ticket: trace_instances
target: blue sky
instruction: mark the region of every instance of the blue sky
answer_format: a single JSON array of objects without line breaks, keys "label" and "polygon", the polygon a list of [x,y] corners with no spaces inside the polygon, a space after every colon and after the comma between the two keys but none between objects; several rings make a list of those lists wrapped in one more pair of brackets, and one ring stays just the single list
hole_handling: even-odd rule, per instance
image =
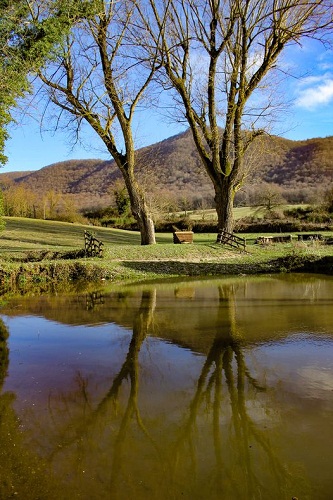
[{"label": "blue sky", "polygon": [[[286,73],[294,75],[287,78],[283,84],[283,91],[289,103],[287,112],[280,115],[280,122],[271,132],[290,139],[299,140],[317,137],[333,136],[333,49],[325,48],[322,44],[310,40],[304,42],[302,46],[296,45],[287,49],[283,57],[283,67]],[[36,170],[56,162],[70,159],[109,158],[103,150],[99,141],[93,134],[86,133],[84,140],[86,147],[78,146],[71,148],[66,132],[58,132],[54,135],[45,132],[41,135],[39,124],[35,119],[26,117],[21,124],[11,128],[10,132],[11,138],[7,143],[6,152],[9,161],[0,171],[1,172]],[[139,123],[136,130],[137,146],[141,147],[160,141],[185,130],[183,125],[172,124],[161,115],[151,110],[141,114]]]}]

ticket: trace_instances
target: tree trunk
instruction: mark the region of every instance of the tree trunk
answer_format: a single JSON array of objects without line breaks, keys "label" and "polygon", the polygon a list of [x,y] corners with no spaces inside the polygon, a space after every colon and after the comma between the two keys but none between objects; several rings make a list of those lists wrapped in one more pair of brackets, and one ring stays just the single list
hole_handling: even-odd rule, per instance
[{"label": "tree trunk", "polygon": [[235,188],[230,178],[231,177],[221,177],[219,183],[214,183],[215,195],[214,199],[218,218],[218,230],[224,230],[232,234],[234,228],[233,209],[233,205],[235,193]]},{"label": "tree trunk", "polygon": [[139,217],[136,217],[139,226],[141,237],[141,245],[149,245],[154,244],[156,243],[155,236],[155,232],[154,223],[152,219],[148,215],[146,210],[141,210],[140,213]]},{"label": "tree trunk", "polygon": [[134,217],[138,225],[141,236],[141,245],[150,245],[156,243],[155,236],[155,232],[154,223],[148,211],[145,201],[144,195],[138,185],[133,176],[129,175],[124,168],[122,171],[125,182],[129,196],[130,200],[131,210]]}]

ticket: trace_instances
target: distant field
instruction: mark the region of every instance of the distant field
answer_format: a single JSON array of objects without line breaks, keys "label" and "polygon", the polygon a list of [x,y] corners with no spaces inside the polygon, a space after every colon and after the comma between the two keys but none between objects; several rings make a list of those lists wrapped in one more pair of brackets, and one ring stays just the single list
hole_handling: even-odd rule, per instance
[{"label": "distant field", "polygon": [[[84,248],[84,229],[93,233],[95,237],[103,241],[105,249],[116,258],[127,258],[126,252],[135,252],[137,256],[156,253],[157,250],[140,247],[140,234],[135,231],[130,231],[61,222],[32,219],[27,218],[5,217],[6,227],[0,234],[0,253],[36,251],[66,251]],[[216,233],[195,234],[194,241],[195,245],[170,245],[173,241],[173,234],[169,233],[156,233],[156,239],[157,243],[173,247],[163,251],[169,255],[194,254],[194,246],[210,246],[216,242]],[[259,234],[241,234],[248,244],[253,243]],[[249,209],[243,208],[236,209],[236,217],[242,216]],[[125,250],[129,245],[138,249]],[[323,235],[329,235],[329,232],[322,232]]]},{"label": "distant field", "polygon": [[[234,207],[234,216],[235,220],[237,220],[246,217],[254,216],[258,217],[262,217],[266,210],[262,207]],[[186,214],[189,217],[193,220],[198,220],[207,221],[216,220],[217,218],[216,209],[208,209],[206,210],[199,210],[187,211]],[[277,211],[281,212],[285,210],[299,207],[303,207],[306,205],[282,205],[277,207]],[[179,212],[176,214],[182,218],[185,214],[185,212]]]},{"label": "distant field", "polygon": [[[0,252],[14,252],[38,250],[43,250],[64,251],[83,248],[84,244],[84,229],[93,232],[97,239],[102,240],[106,248],[110,247],[128,245],[140,245],[140,236],[138,232],[84,225],[34,219],[11,217],[5,217],[6,225],[5,229],[0,235]],[[204,211],[200,210],[187,213],[193,220],[216,220],[216,211],[212,209]],[[249,207],[240,207],[234,209],[234,215],[236,220],[240,218],[252,215],[261,215],[257,208]],[[207,244],[215,242],[216,234],[195,234],[195,243],[202,244]],[[159,244],[172,242],[172,233],[156,233],[156,240]],[[248,235],[249,241],[253,240],[257,235]],[[183,213],[179,213],[178,216],[183,216]]]}]

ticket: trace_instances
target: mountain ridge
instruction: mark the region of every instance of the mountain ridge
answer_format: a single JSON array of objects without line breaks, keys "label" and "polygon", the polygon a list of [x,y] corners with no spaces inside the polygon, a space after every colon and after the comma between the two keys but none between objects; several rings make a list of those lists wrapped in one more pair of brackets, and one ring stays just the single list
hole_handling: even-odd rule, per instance
[{"label": "mountain ridge", "polygon": [[[323,189],[333,183],[333,136],[296,141],[275,136],[263,136],[248,155],[247,164],[256,166],[249,172],[245,186],[252,186],[262,182],[278,186],[285,191],[294,189]],[[20,171],[9,173],[0,173],[0,184],[5,188],[10,185],[23,186],[42,196],[47,192],[52,190],[63,195],[73,195],[79,207],[108,204],[111,186],[121,175],[114,160],[88,159],[80,160],[65,160],[51,164],[34,171]],[[188,198],[213,196],[212,184],[201,165],[201,161],[196,151],[191,132],[187,130],[157,143],[137,150],[138,164],[138,175],[148,191],[153,188],[163,192],[169,192],[176,196],[187,196]]]}]

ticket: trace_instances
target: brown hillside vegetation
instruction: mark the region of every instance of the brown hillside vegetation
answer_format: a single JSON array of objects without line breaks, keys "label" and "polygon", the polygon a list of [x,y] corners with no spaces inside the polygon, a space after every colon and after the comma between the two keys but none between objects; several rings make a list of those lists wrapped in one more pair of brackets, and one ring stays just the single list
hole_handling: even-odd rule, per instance
[{"label": "brown hillside vegetation", "polygon": [[[261,138],[247,155],[248,174],[244,184],[244,191],[263,182],[280,186],[284,193],[304,190],[317,194],[333,183],[333,137],[311,139],[304,141],[293,141],[273,136]],[[78,207],[106,206],[110,201],[110,194],[114,181],[121,176],[113,161],[95,159],[64,161],[47,166],[37,171],[8,173],[0,174],[0,183],[5,188],[10,185],[23,186],[41,197],[51,190],[66,195],[72,195]],[[202,168],[189,130],[148,147],[138,150],[138,167],[142,181],[148,191],[171,193],[174,197],[203,198],[213,196],[212,185]]]},{"label": "brown hillside vegetation", "polygon": [[273,182],[285,186],[293,184],[301,183],[308,186],[317,186],[328,181],[332,181],[333,171],[333,137],[328,137],[324,139],[311,139],[304,141],[292,142],[287,150],[281,156],[278,162],[265,165],[264,181],[268,182]]}]

